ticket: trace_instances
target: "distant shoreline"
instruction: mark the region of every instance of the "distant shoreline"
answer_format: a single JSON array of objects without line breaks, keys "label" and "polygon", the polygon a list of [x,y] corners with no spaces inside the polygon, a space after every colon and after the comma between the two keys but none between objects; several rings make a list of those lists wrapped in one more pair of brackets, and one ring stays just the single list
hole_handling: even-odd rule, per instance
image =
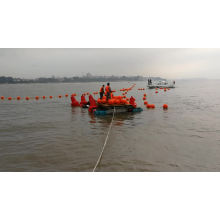
[{"label": "distant shoreline", "polygon": [[[101,76],[97,77],[93,76],[94,77],[89,76],[77,77],[72,77],[54,78],[56,77],[49,78],[45,78],[27,79],[16,78],[10,77],[0,76],[0,84],[29,84],[44,83],[42,84],[51,83],[84,83],[95,82],[99,83],[104,82],[116,82],[135,81],[147,81],[148,77],[138,76],[130,76],[132,77],[124,76],[119,77],[115,76],[111,76],[109,77]],[[163,80],[162,78],[158,77],[151,77],[152,80]]]}]

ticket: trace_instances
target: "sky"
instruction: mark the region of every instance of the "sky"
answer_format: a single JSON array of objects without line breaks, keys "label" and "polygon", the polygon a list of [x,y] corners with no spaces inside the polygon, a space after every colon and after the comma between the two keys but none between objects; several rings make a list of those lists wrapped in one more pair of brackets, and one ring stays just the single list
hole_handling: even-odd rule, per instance
[{"label": "sky", "polygon": [[85,75],[88,72],[94,75],[128,75],[157,76],[169,79],[194,78],[220,78],[220,49],[173,49],[166,48],[162,49],[157,48],[145,49],[43,49],[38,48],[34,49],[0,49],[0,76],[8,76],[26,78],[49,77],[53,76],[58,77],[65,77]]}]

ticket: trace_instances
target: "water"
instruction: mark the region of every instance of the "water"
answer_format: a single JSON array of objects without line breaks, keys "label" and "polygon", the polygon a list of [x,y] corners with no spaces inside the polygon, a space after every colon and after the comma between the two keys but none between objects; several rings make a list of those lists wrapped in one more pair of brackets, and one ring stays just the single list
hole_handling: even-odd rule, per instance
[{"label": "water", "polygon": [[[122,114],[116,115],[106,148],[97,171],[220,171],[220,80],[184,80],[177,82],[177,88],[165,92],[159,90],[159,94],[155,94],[155,90],[138,91],[137,88],[146,88],[146,82],[136,82],[136,86],[128,95],[132,95],[136,98],[138,105],[144,108],[144,112],[133,114]],[[70,98],[59,98],[51,100],[26,100],[16,101],[0,100],[0,171],[92,171],[105,140],[111,120],[111,116],[105,116],[95,117],[89,114],[87,109],[75,108],[70,107]],[[101,83],[79,83],[75,84],[60,84],[0,85],[0,96],[14,97],[59,95],[98,91]],[[156,109],[150,111],[144,107],[142,97],[146,91],[148,102],[156,105]],[[112,89],[129,88],[133,83],[112,83]],[[164,103],[169,104],[169,108],[166,112],[161,108]]]}]

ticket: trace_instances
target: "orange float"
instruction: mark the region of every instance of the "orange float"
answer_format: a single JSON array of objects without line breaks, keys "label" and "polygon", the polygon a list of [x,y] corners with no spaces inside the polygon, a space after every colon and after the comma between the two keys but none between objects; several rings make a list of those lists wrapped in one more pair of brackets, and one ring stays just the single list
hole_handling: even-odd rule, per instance
[{"label": "orange float", "polygon": [[29,97],[25,97],[26,100],[28,101],[30,98]]},{"label": "orange float", "polygon": [[146,100],[146,97],[143,97],[143,100]]},{"label": "orange float", "polygon": [[12,97],[8,97],[8,100],[12,100]]},{"label": "orange float", "polygon": [[49,96],[50,99],[54,98],[52,97],[54,96]]},{"label": "orange float", "polygon": [[1,100],[4,100],[4,96],[1,96]]},{"label": "orange float", "polygon": [[22,98],[19,96],[18,95],[17,100],[20,100]]},{"label": "orange float", "polygon": [[168,105],[166,104],[164,104],[163,107],[163,109],[166,109],[164,110],[168,109]]},{"label": "orange float", "polygon": [[39,96],[36,96],[35,99],[38,100],[39,100]]},{"label": "orange float", "polygon": [[149,109],[150,108],[154,109],[155,107],[155,105],[153,104],[148,104],[145,106]]},{"label": "orange float", "polygon": [[121,103],[120,99],[116,99],[115,104],[119,105]]},{"label": "orange float", "polygon": [[127,102],[127,100],[126,99],[122,99],[121,102],[122,104],[126,104]]},{"label": "orange float", "polygon": [[68,97],[68,94],[65,94],[65,97]]},{"label": "orange float", "polygon": [[61,94],[60,96],[59,94],[58,98],[62,98]]},{"label": "orange float", "polygon": [[148,95],[145,93],[144,96],[145,97]]},{"label": "orange float", "polygon": [[43,99],[46,99],[46,96],[42,96]]},{"label": "orange float", "polygon": [[144,101],[144,104],[147,105],[149,103],[146,101]]},{"label": "orange float", "polygon": [[158,92],[159,91],[155,91],[156,95]]},{"label": "orange float", "polygon": [[114,100],[113,99],[109,99],[108,102],[108,104],[113,105],[114,104]]}]

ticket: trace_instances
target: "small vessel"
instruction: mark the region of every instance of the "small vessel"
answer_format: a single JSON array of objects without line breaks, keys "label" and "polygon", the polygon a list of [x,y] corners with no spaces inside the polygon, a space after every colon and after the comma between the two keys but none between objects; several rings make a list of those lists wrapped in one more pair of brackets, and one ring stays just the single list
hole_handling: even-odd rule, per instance
[{"label": "small vessel", "polygon": [[175,81],[161,80],[157,80],[159,81],[154,81],[149,83],[148,81],[148,85],[147,85],[149,89],[160,88],[175,88]]}]

